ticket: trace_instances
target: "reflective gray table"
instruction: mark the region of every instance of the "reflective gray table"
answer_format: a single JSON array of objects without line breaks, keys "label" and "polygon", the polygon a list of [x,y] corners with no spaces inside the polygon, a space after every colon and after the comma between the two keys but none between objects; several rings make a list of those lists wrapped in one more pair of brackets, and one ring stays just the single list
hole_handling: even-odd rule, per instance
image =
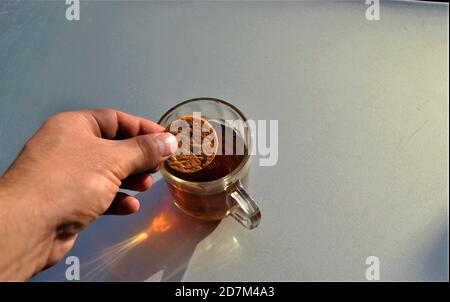
[{"label": "reflective gray table", "polygon": [[[401,2],[381,2],[381,21],[366,21],[364,2],[305,1],[280,3],[270,2],[218,2],[81,1],[81,21],[66,21],[64,1],[2,1],[0,8],[0,171],[6,169],[25,141],[47,116],[60,111],[97,107],[112,107],[156,120],[170,107],[183,100],[199,96],[218,97],[233,103],[252,119],[279,119],[279,161],[274,167],[259,167],[255,159],[251,172],[250,190],[261,207],[263,218],[258,229],[249,232],[229,218],[217,223],[201,223],[183,215],[173,208],[165,186],[157,174],[153,190],[137,195],[143,204],[139,213],[128,217],[103,217],[82,233],[70,254],[80,258],[83,280],[365,280],[366,257],[377,256],[380,261],[381,280],[448,280],[448,5]],[[169,213],[175,222],[168,231],[139,242],[132,239],[162,213]],[[65,280],[66,263],[62,262],[37,276],[33,280]]]}]

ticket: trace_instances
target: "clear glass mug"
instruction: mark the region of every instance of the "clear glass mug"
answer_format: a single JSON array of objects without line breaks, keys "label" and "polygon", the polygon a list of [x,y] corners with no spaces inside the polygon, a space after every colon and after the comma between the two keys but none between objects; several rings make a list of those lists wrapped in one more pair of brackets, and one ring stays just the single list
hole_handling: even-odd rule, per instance
[{"label": "clear glass mug", "polygon": [[163,164],[161,172],[174,198],[174,202],[179,209],[189,215],[204,220],[219,220],[229,216],[233,217],[244,226],[249,229],[257,227],[261,218],[261,213],[256,203],[246,191],[248,175],[251,160],[252,136],[246,117],[234,106],[222,100],[203,97],[185,101],[172,108],[163,115],[157,123],[167,128],[175,120],[182,116],[191,115],[199,112],[203,118],[210,122],[225,121],[239,121],[245,127],[232,127],[235,134],[245,146],[245,152],[242,156],[240,162],[234,169],[218,179],[197,181],[192,181],[180,178]]}]

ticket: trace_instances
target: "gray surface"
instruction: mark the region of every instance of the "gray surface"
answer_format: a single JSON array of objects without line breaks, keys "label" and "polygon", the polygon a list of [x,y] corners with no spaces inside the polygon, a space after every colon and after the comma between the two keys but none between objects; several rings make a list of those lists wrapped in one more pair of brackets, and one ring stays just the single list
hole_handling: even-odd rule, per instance
[{"label": "gray surface", "polygon": [[[0,171],[5,170],[25,141],[47,116],[59,111],[90,107],[113,107],[155,120],[177,102],[197,96],[212,96],[231,101],[252,119],[279,119],[279,163],[273,167],[252,166],[251,192],[260,205],[264,219],[258,229],[248,232],[229,218],[216,225],[200,224],[174,212],[180,223],[168,233],[139,245],[122,259],[118,266],[102,265],[123,280],[358,280],[364,280],[365,258],[374,254],[381,259],[381,280],[448,280],[448,5],[400,3],[382,3],[380,22],[369,22],[364,19],[365,2],[341,3],[326,1],[279,3],[230,2],[226,3],[99,2],[82,1],[80,22],[67,22],[64,17],[65,5],[60,2],[0,2]],[[126,239],[143,229],[169,200],[161,180],[151,192],[140,195],[144,207],[138,215],[127,217],[103,217],[82,234],[70,254],[80,256],[82,264],[104,248]],[[64,280],[64,262],[38,276],[34,280]]]}]

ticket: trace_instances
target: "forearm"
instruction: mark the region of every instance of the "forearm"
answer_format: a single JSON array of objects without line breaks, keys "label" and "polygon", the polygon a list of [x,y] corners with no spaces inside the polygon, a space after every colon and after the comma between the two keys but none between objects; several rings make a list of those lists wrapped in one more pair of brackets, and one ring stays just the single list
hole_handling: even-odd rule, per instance
[{"label": "forearm", "polygon": [[22,187],[11,180],[0,176],[0,280],[26,280],[44,267],[47,261],[50,248],[54,240],[54,236],[51,231],[46,230],[45,224],[42,220],[41,213],[38,206],[41,201],[39,195],[32,192],[26,187]]}]

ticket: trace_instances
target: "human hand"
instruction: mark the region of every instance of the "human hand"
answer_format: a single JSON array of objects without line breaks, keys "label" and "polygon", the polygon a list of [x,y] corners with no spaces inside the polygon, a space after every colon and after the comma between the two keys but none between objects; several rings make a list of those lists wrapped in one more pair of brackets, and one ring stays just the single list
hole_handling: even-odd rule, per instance
[{"label": "human hand", "polygon": [[47,267],[53,265],[63,257],[73,245],[78,233],[103,213],[122,215],[137,212],[140,202],[135,198],[124,193],[118,192],[120,188],[142,191],[149,189],[152,183],[151,173],[157,171],[160,164],[176,150],[177,144],[175,137],[169,133],[163,133],[164,128],[148,120],[110,109],[65,112],[50,117],[25,145],[17,158],[0,179],[0,279],[24,280]]}]

